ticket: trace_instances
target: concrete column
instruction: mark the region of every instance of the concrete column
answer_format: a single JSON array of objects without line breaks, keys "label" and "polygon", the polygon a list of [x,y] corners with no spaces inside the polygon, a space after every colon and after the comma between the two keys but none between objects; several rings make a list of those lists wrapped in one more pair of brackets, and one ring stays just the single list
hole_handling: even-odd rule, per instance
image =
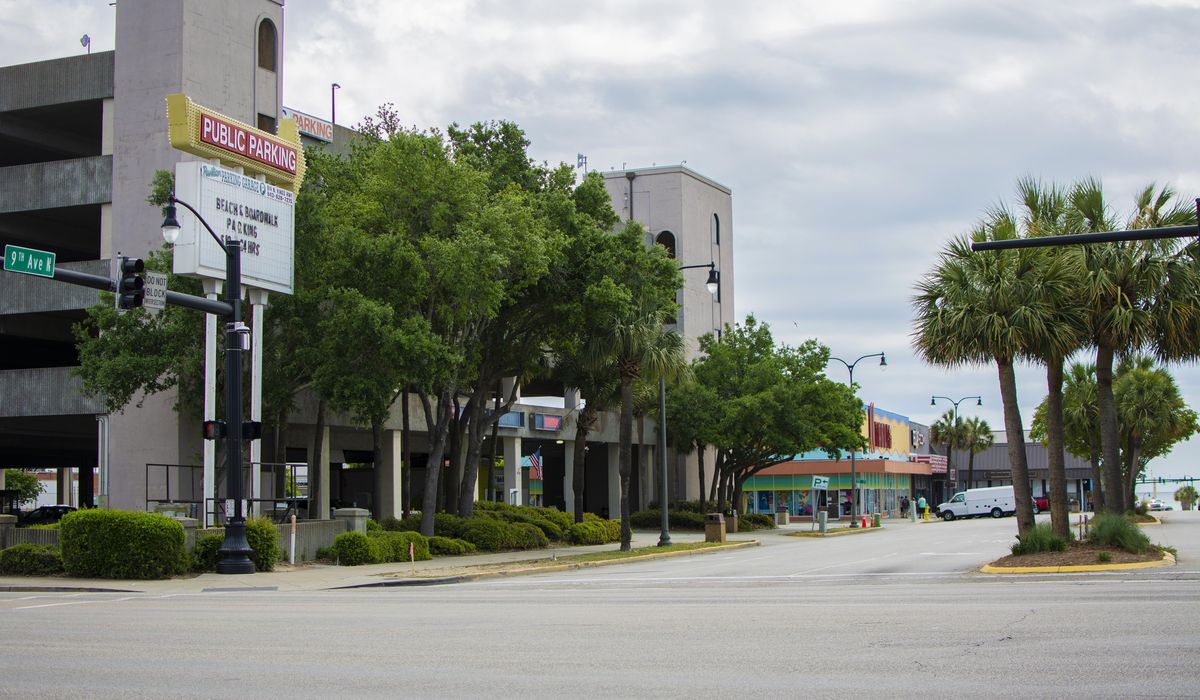
[{"label": "concrete column", "polygon": [[[216,378],[217,316],[205,313],[204,387],[203,417],[205,421],[216,420]],[[212,527],[215,521],[211,509],[215,509],[215,484],[216,440],[202,440],[203,479],[203,502],[200,509],[200,518],[203,528]],[[221,280],[203,279],[203,290],[206,298],[217,301],[224,286]]]},{"label": "concrete column", "polygon": [[[252,327],[251,352],[251,393],[250,420],[262,423],[262,411],[263,320],[265,307],[268,302],[268,291],[251,288],[248,292],[251,305]],[[262,448],[262,439],[257,439],[250,442],[251,480],[251,489],[250,498],[262,498],[263,491],[261,478]],[[254,515],[261,515],[261,502],[251,501]]]},{"label": "concrete column", "polygon": [[310,518],[325,520],[330,519],[330,429],[326,426],[323,430],[322,448],[319,455],[312,454],[312,448],[308,447],[308,467],[310,471],[310,479],[313,472],[317,473],[320,486],[317,504],[309,503]]},{"label": "concrete column", "polygon": [[521,457],[522,441],[520,437],[504,437],[503,442],[504,468],[504,491],[503,498],[506,503],[518,505],[526,505],[522,480]]},{"label": "concrete column", "polygon": [[402,512],[401,501],[402,473],[401,469],[402,459],[402,432],[397,430],[384,430],[382,442],[382,454],[377,456],[375,464],[376,517],[381,518],[392,517],[399,518]]},{"label": "concrete column", "polygon": [[[564,439],[564,473],[563,486],[565,503],[564,504],[567,513],[573,513],[575,509],[574,486],[574,440]],[[567,387],[564,392],[564,406],[567,410],[567,415],[574,416],[577,420],[579,405],[579,392],[576,388]],[[568,427],[568,431],[564,434],[573,436],[575,433],[573,427]]]},{"label": "concrete column", "polygon": [[620,519],[620,485],[619,462],[619,444],[610,442],[607,446],[608,454],[608,497],[609,519]]}]

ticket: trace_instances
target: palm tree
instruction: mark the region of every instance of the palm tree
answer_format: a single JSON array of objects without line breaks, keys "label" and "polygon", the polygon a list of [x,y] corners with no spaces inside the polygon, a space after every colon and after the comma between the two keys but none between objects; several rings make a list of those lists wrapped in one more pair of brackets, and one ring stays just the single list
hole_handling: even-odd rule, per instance
[{"label": "palm tree", "polygon": [[682,337],[673,330],[664,330],[663,326],[674,318],[675,310],[672,303],[663,303],[647,293],[634,295],[603,333],[590,338],[586,350],[587,364],[598,367],[610,362],[615,364],[620,383],[620,405],[618,462],[620,479],[621,551],[628,551],[631,547],[629,499],[634,403],[634,382],[642,377],[654,378],[679,375],[686,370]]},{"label": "palm tree", "polygon": [[[1121,473],[1119,416],[1113,390],[1113,365],[1117,355],[1152,348],[1161,360],[1196,357],[1195,331],[1200,322],[1200,291],[1193,259],[1174,255],[1180,243],[1171,239],[1156,241],[1140,241],[1084,246],[1085,282],[1082,292],[1087,308],[1089,334],[1096,349],[1096,375],[1102,461],[1105,477],[1104,508],[1119,514],[1133,497],[1126,493]],[[1090,179],[1078,183],[1070,194],[1069,228],[1075,231],[1106,231],[1117,226],[1098,180]],[[1194,224],[1195,212],[1176,202],[1174,193],[1168,186],[1157,190],[1153,184],[1144,189],[1137,200],[1137,211],[1127,224],[1132,228]]]},{"label": "palm tree", "polygon": [[962,435],[961,448],[968,452],[967,488],[971,488],[974,480],[973,475],[973,463],[975,455],[984,451],[992,446],[994,442],[994,437],[990,426],[983,418],[973,417],[962,422]]},{"label": "palm tree", "polygon": [[1100,459],[1099,413],[1094,364],[1073,363],[1068,370],[1063,394],[1065,443],[1068,451],[1078,457],[1088,459],[1093,471],[1092,508],[1097,512],[1104,510],[1104,491],[1101,487],[1102,479]]},{"label": "palm tree", "polygon": [[1031,355],[1031,350],[1051,334],[1056,311],[1045,301],[1044,286],[1062,286],[1063,262],[1056,256],[1044,256],[1032,248],[975,254],[970,247],[972,241],[1017,238],[1017,226],[1010,215],[995,211],[968,236],[956,239],[947,246],[935,268],[918,282],[914,305],[915,314],[913,346],[927,362],[949,367],[994,362],[997,368],[1007,436],[1008,454],[1016,502],[1019,535],[1025,535],[1034,525],[1023,429],[1016,390],[1014,362]]},{"label": "palm tree", "polygon": [[1124,480],[1122,486],[1129,500],[1122,505],[1132,509],[1135,483],[1149,459],[1167,451],[1177,442],[1191,436],[1197,430],[1196,413],[1187,407],[1174,380],[1166,370],[1156,366],[1152,358],[1143,355],[1121,360],[1113,382],[1121,430]]},{"label": "palm tree", "polygon": [[581,403],[573,414],[575,433],[573,448],[573,473],[574,519],[577,523],[583,522],[584,513],[585,462],[588,436],[597,424],[600,414],[615,405],[619,399],[619,382],[614,365],[585,366],[578,357],[570,355],[560,355],[556,363],[554,373],[564,384],[579,391]]},{"label": "palm tree", "polygon": [[956,412],[952,409],[946,411],[938,420],[930,426],[930,439],[933,444],[945,445],[947,461],[947,482],[953,466],[952,460],[954,448],[959,447],[962,442],[962,421],[956,417]]},{"label": "palm tree", "polygon": [[1198,498],[1197,490],[1190,483],[1176,490],[1172,497],[1179,502],[1184,510],[1190,510],[1193,505],[1197,502]]}]

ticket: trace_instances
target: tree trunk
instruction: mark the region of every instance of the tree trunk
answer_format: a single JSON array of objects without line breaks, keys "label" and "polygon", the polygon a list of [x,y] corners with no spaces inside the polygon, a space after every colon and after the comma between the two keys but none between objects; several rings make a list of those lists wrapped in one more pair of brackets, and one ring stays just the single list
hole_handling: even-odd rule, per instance
[{"label": "tree trunk", "polygon": [[629,477],[630,473],[633,411],[632,410],[632,388],[634,376],[621,376],[621,413],[620,417],[618,462],[620,487],[621,551],[631,551],[631,530],[629,506]]},{"label": "tree trunk", "polygon": [[1104,503],[1106,511],[1121,514],[1124,509],[1124,505],[1119,452],[1120,439],[1118,418],[1113,390],[1113,349],[1102,342],[1098,345],[1096,357],[1096,379],[1099,409],[1102,466],[1104,471]]},{"label": "tree trunk", "polygon": [[463,438],[465,415],[464,411],[460,408],[457,396],[452,398],[453,404],[453,417],[451,421],[448,439],[449,449],[449,468],[444,489],[444,511],[451,513],[457,513],[460,490],[460,484],[462,480]]},{"label": "tree trunk", "polygon": [[[715,502],[718,500],[717,495],[720,483],[720,476],[722,469],[722,458],[723,452],[718,450],[712,482],[710,487],[708,500]],[[717,511],[720,511],[719,506]]]},{"label": "tree trunk", "polygon": [[483,390],[477,388],[467,405],[467,419],[468,423],[466,456],[462,473],[457,513],[460,517],[467,518],[472,517],[477,493],[478,474],[485,428],[484,412],[486,397]]},{"label": "tree trunk", "polygon": [[1014,490],[1018,536],[1024,535],[1034,527],[1034,520],[1023,429],[1018,403],[1014,369],[1011,359],[996,358],[1002,399],[1009,461]]},{"label": "tree trunk", "polygon": [[326,408],[326,404],[324,400],[318,398],[313,445],[312,462],[308,466],[308,519],[317,519],[320,514],[320,494],[327,486],[321,482],[321,466],[320,461],[323,448]]},{"label": "tree trunk", "polygon": [[434,518],[437,508],[441,464],[445,451],[451,416],[451,403],[455,394],[453,387],[444,387],[438,397],[436,421],[434,418],[429,396],[423,392],[420,394],[427,421],[427,425],[431,426],[429,435],[430,445],[429,458],[426,467],[426,476],[422,504],[422,518],[421,531],[424,536],[429,537],[434,535]]},{"label": "tree trunk", "polygon": [[587,437],[596,419],[596,411],[589,406],[585,406],[578,414],[576,422],[576,432],[574,444],[573,472],[574,520],[577,524],[583,522],[584,517],[585,477],[587,442]]},{"label": "tree trunk", "polygon": [[1063,357],[1050,357],[1047,362],[1047,399],[1046,422],[1048,458],[1048,472],[1050,493],[1049,502],[1051,513],[1051,523],[1054,534],[1065,541],[1069,540],[1070,534],[1069,514],[1067,498],[1065,464],[1065,434],[1063,416]]},{"label": "tree trunk", "polygon": [[705,510],[704,504],[705,488],[705,471],[704,446],[700,443],[696,442],[698,469],[698,489],[700,501],[701,511]]},{"label": "tree trunk", "polygon": [[373,457],[373,469],[374,495],[372,499],[372,515],[377,522],[382,519],[384,493],[388,491],[381,461],[381,456],[383,452],[383,430],[382,419],[372,418],[371,422]]},{"label": "tree trunk", "polygon": [[402,492],[401,496],[403,517],[407,517],[410,513],[412,488],[411,453],[410,440],[411,436],[410,427],[410,413],[409,402],[410,392],[407,385],[402,394],[402,479]]},{"label": "tree trunk", "polygon": [[1126,510],[1133,510],[1136,506],[1136,481],[1140,471],[1139,463],[1141,450],[1141,441],[1131,437],[1127,455],[1125,477],[1122,484],[1122,495]]}]

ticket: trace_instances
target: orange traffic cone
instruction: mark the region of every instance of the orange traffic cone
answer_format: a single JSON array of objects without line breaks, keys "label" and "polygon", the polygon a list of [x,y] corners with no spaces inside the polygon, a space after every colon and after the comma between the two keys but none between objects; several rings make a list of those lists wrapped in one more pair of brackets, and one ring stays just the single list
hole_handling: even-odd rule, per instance
[{"label": "orange traffic cone", "polygon": [[867,518],[864,514],[862,517],[862,528],[866,528],[869,527],[868,523]]}]

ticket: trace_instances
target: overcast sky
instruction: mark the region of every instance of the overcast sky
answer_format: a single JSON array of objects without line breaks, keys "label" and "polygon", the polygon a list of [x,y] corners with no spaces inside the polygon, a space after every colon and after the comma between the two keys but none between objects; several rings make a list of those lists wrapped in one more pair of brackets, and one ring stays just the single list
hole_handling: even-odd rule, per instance
[{"label": "overcast sky", "polygon": [[[1028,175],[1064,183],[1098,176],[1124,218],[1136,190],[1150,182],[1169,183],[1187,200],[1200,196],[1200,100],[1195,73],[1200,1],[986,2],[829,2],[569,1],[439,2],[288,0],[285,7],[284,105],[328,119],[331,82],[338,82],[337,122],[352,125],[384,103],[393,103],[406,124],[424,127],[497,119],[514,120],[527,131],[536,160],[575,163],[577,153],[586,153],[591,170],[685,163],[733,190],[736,315],[755,314],[791,345],[815,337],[844,359],[886,350],[889,368],[865,360],[855,371],[863,399],[928,425],[951,405],[930,406],[930,395],[983,395],[983,407],[964,401],[960,414],[982,416],[997,430],[1003,426],[995,366],[948,371],[923,364],[911,351],[911,298],[915,281],[933,266],[942,247],[1002,200],[1011,201],[1017,179]],[[112,49],[113,20],[108,1],[0,1],[0,63],[11,64],[81,53],[80,35],[91,34],[93,51]],[[1150,466],[1154,475],[1200,475],[1199,438]],[[1019,373],[1020,407],[1027,426],[1045,393],[1044,372],[1027,367]],[[1193,366],[1171,367],[1190,405],[1200,408],[1200,370]],[[845,381],[846,369],[834,362],[828,375]]]}]

